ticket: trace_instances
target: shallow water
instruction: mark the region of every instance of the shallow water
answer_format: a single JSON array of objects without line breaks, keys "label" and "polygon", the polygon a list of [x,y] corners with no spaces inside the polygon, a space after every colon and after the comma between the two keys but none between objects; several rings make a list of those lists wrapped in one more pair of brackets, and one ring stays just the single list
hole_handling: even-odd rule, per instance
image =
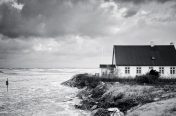
[{"label": "shallow water", "polygon": [[[0,73],[0,116],[86,116],[90,113],[85,111],[79,110],[74,108],[74,104],[75,104],[79,103],[79,99],[75,99],[76,93],[79,91],[75,88],[70,88],[59,84],[67,80],[73,76],[74,74],[87,72],[90,73],[94,73],[98,71],[97,69],[0,69],[3,73]],[[9,81],[9,86],[8,93],[6,87],[5,82],[8,77]]]}]

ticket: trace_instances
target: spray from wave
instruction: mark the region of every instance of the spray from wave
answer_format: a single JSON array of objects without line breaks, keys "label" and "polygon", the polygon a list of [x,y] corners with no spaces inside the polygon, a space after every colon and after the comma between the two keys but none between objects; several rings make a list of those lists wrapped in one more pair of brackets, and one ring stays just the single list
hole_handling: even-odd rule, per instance
[{"label": "spray from wave", "polygon": [[[97,69],[0,69],[0,78],[0,111],[0,115],[6,115],[15,116],[22,115],[29,116],[34,115],[34,116],[38,115],[47,116],[86,116],[90,113],[88,112],[76,109],[74,107],[75,104],[79,103],[79,99],[76,99],[76,93],[79,91],[75,88],[66,87],[59,84],[63,83],[62,82],[67,80],[71,78],[74,74],[81,73],[94,73],[98,71]],[[9,90],[7,93],[5,82],[8,77],[9,81]]]}]

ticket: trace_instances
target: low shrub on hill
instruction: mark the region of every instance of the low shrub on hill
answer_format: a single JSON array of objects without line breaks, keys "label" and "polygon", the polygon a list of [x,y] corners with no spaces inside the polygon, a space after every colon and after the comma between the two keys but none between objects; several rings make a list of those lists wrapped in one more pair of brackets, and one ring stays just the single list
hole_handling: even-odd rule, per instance
[{"label": "low shrub on hill", "polygon": [[70,87],[84,88],[84,87],[95,88],[100,82],[100,80],[96,77],[92,75],[90,75],[86,73],[84,74],[78,74],[76,75],[71,79],[67,81],[62,83],[63,85],[72,86]]},{"label": "low shrub on hill", "polygon": [[144,75],[136,76],[135,80],[136,80],[137,83],[144,83],[149,84],[153,84],[158,82],[160,76],[159,72],[155,70],[151,70],[150,72]]}]

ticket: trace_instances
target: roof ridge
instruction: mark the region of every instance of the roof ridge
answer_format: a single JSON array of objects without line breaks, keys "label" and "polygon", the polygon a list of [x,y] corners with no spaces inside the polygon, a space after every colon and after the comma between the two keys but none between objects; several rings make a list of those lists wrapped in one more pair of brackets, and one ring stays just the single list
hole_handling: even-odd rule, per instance
[{"label": "roof ridge", "polygon": [[[152,46],[150,45],[112,45],[115,46]],[[157,46],[174,46],[172,45],[154,45]]]}]

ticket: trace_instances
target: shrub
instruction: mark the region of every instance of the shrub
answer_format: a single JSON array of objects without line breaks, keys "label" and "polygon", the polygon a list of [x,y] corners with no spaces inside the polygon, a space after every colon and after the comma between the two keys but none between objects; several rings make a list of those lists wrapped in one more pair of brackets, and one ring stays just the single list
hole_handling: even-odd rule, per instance
[{"label": "shrub", "polygon": [[158,79],[160,77],[160,73],[157,71],[152,69],[149,73],[149,75],[154,76],[156,76],[154,77]]},{"label": "shrub", "polygon": [[74,81],[76,86],[81,88],[86,87],[95,88],[100,82],[100,81],[95,79],[97,78],[91,75],[85,74],[79,74],[74,77],[75,81]]},{"label": "shrub", "polygon": [[160,74],[158,74],[160,73],[155,70],[151,70],[150,72],[144,75],[139,76],[135,76],[137,77],[135,78],[137,83],[143,83],[152,84],[158,82]]},{"label": "shrub", "polygon": [[95,87],[92,91],[92,98],[99,98],[105,93],[107,89],[107,85],[102,82],[100,84]]},{"label": "shrub", "polygon": [[92,75],[90,75],[86,73],[84,74],[78,74],[76,75],[71,79],[67,81],[62,83],[62,85],[65,85],[73,87],[81,88],[85,87],[94,88],[100,83],[100,79],[99,81],[98,78]]}]

